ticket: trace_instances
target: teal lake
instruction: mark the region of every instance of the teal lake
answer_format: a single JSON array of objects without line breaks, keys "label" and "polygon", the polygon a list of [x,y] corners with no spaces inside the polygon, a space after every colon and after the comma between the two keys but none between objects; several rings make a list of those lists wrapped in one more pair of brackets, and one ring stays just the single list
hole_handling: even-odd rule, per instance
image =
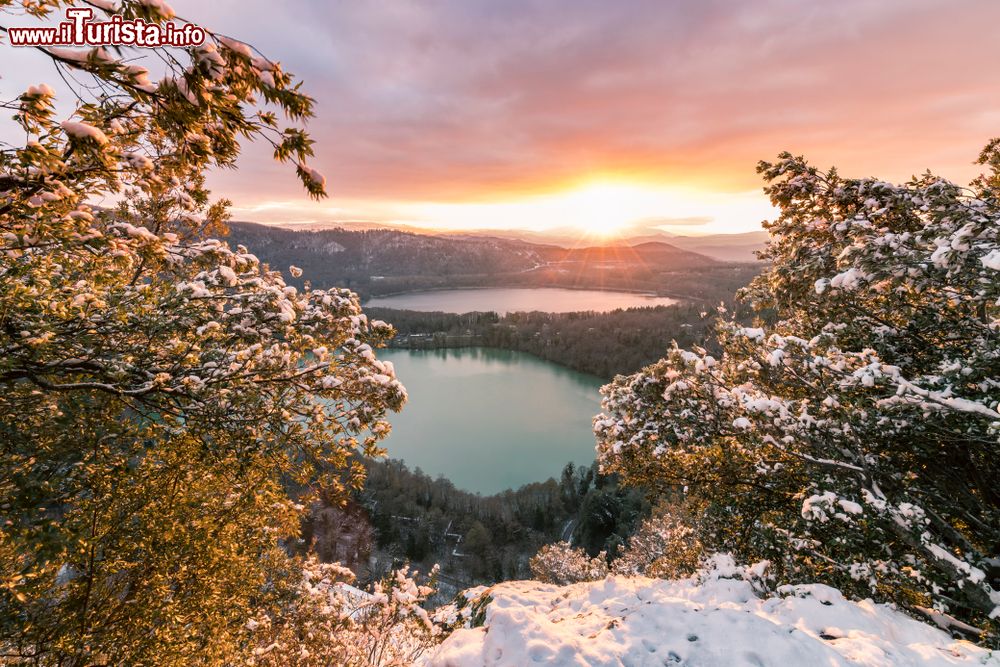
[{"label": "teal lake", "polygon": [[485,495],[558,476],[566,462],[589,465],[594,459],[594,439],[591,429],[591,418],[600,412],[599,378],[576,372],[523,353],[482,348],[427,350],[379,350],[378,357],[393,362],[398,377],[408,389],[409,401],[401,413],[389,416],[394,431],[383,443],[390,458],[404,460],[411,469],[418,467],[433,478],[443,474],[459,488]]},{"label": "teal lake", "polygon": [[367,302],[366,306],[433,312],[464,313],[476,311],[494,311],[502,315],[513,312],[539,311],[557,313],[588,311],[605,312],[626,308],[671,305],[678,303],[677,299],[646,294],[597,290],[579,290],[559,288],[484,288],[480,289],[460,289],[419,292],[372,298]]}]

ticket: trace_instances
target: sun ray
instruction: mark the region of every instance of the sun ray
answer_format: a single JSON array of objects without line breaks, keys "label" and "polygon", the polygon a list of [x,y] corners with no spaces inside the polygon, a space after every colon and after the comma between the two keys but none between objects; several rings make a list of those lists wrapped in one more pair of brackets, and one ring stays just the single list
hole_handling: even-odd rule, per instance
[{"label": "sun ray", "polygon": [[608,182],[595,182],[555,197],[570,218],[566,223],[582,232],[604,239],[613,238],[635,224],[644,214],[644,203],[648,198],[648,194],[641,188],[631,184]]}]

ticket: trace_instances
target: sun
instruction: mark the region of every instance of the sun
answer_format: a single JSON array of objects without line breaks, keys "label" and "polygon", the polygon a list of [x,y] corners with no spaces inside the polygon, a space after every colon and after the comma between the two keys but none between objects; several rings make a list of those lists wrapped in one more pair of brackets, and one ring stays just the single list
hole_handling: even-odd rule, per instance
[{"label": "sun", "polygon": [[576,228],[587,234],[606,238],[620,235],[648,214],[646,207],[650,192],[639,186],[627,183],[598,182],[585,185],[556,196],[557,206],[561,211],[563,224]]},{"label": "sun", "polygon": [[479,231],[520,229],[532,232],[558,232],[561,237],[572,229],[584,240],[608,241],[665,231],[673,234],[692,235],[758,231],[760,220],[773,219],[776,212],[762,192],[723,192],[705,191],[679,185],[613,176],[591,178],[529,195],[458,202],[411,202],[379,209],[377,219],[394,220],[420,227],[448,230],[475,230]]}]

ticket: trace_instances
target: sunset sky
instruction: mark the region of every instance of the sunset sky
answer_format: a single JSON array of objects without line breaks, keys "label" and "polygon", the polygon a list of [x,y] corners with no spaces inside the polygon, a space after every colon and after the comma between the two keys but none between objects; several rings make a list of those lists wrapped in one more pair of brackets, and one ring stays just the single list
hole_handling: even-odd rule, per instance
[{"label": "sunset sky", "polygon": [[[978,171],[972,163],[984,143],[1000,131],[1000,3],[995,0],[427,0],[288,0],[171,0],[179,16],[248,41],[302,79],[319,104],[310,129],[317,141],[315,166],[328,177],[329,200],[309,203],[288,168],[272,163],[265,147],[247,147],[239,171],[213,175],[214,193],[234,199],[234,218],[267,222],[366,220],[452,228],[581,228],[599,231],[634,224],[686,234],[749,231],[771,214],[754,170],[756,161],[786,150],[807,155],[818,166],[838,165],[843,174],[899,180],[926,169],[965,183]],[[16,76],[48,81],[56,77],[42,61]],[[0,82],[5,99],[13,94],[10,80]]]}]

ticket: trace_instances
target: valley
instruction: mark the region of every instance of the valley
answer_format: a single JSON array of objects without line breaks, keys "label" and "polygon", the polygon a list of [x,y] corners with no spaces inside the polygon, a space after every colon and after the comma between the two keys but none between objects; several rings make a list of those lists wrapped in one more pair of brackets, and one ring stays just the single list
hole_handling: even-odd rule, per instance
[{"label": "valley", "polygon": [[301,285],[304,278],[316,287],[344,286],[356,292],[362,299],[430,290],[494,287],[527,288],[550,287],[633,292],[713,304],[725,299],[762,269],[759,262],[725,262],[657,240],[630,245],[625,242],[583,247],[566,247],[491,236],[446,235],[426,235],[392,229],[324,229],[317,231],[300,231],[236,221],[230,224],[229,244],[246,246],[271,267],[284,271],[293,264],[303,270],[303,278],[291,282]]},{"label": "valley", "polygon": [[[296,2],[153,0],[0,0],[4,121],[0,138],[0,667],[451,667],[735,665],[1000,666],[1000,98],[994,80],[1000,2],[782,2]],[[142,28],[143,40],[102,28]]]},{"label": "valley", "polygon": [[528,561],[542,545],[563,539],[596,552],[616,553],[651,509],[642,491],[621,487],[616,477],[601,475],[595,462],[592,418],[601,411],[599,387],[620,374],[633,373],[661,358],[671,346],[716,348],[713,327],[719,303],[749,323],[749,312],[733,296],[763,267],[760,263],[723,261],[672,246],[661,239],[570,248],[506,237],[416,234],[396,229],[327,229],[304,231],[233,222],[229,244],[245,244],[276,270],[296,265],[314,288],[343,284],[362,295],[367,316],[391,323],[398,333],[377,356],[393,364],[411,399],[401,412],[390,417],[393,431],[384,443],[387,459],[364,459],[368,477],[347,510],[329,505],[316,506],[304,530],[322,558],[350,562],[363,581],[373,581],[406,561],[424,569],[441,566],[439,585],[449,595],[467,586],[529,576]]}]

